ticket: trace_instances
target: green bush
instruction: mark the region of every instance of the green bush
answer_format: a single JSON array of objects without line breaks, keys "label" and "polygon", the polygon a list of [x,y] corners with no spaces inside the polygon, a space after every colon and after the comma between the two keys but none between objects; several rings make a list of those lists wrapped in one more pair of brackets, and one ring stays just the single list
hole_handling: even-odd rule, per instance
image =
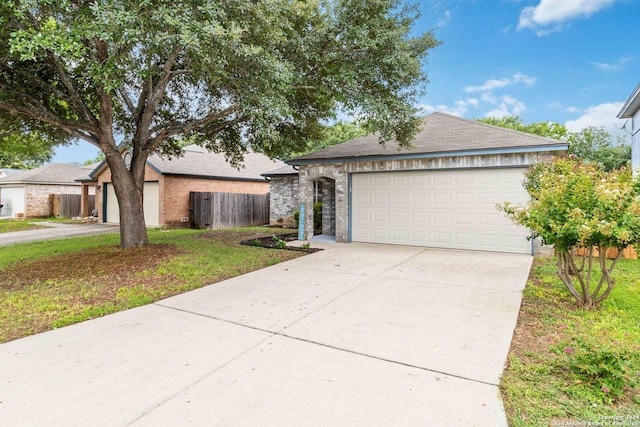
[{"label": "green bush", "polygon": [[[606,171],[599,165],[592,163],[584,163],[574,158],[558,158],[546,161],[534,163],[525,175],[524,185],[531,198],[530,202],[518,205],[507,202],[497,206],[515,223],[529,228],[534,236],[541,238],[544,245],[554,245],[557,252],[557,266],[560,279],[582,308],[587,309],[596,308],[613,290],[615,282],[612,273],[623,249],[640,240],[640,178],[633,178],[630,169]],[[608,262],[606,254],[608,248],[618,248],[618,258]],[[584,255],[578,255],[578,248],[585,248]]]},{"label": "green bush", "polygon": [[[313,217],[314,215],[314,230],[322,230],[322,203],[315,203],[313,206],[314,212]],[[293,213],[293,215],[296,226],[299,224],[299,212],[298,210]]]},{"label": "green bush", "polygon": [[580,381],[592,388],[592,392],[600,398],[602,402],[609,403],[619,399],[624,395],[625,389],[637,386],[638,372],[635,372],[630,368],[639,357],[640,346],[635,346],[626,345],[611,337],[605,329],[600,331],[576,332],[571,341],[562,343],[554,347],[555,352],[561,356],[558,360],[558,367],[562,370],[568,369],[577,376]]}]

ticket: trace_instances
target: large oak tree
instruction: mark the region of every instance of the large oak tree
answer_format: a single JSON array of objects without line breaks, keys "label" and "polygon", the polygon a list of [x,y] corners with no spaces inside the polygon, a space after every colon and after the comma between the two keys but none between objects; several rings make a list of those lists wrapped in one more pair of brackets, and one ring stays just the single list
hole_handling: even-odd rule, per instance
[{"label": "large oak tree", "polygon": [[[396,0],[269,0],[263,1],[231,0],[226,1],[104,0],[3,0],[0,9],[0,128],[5,126],[5,117],[24,134],[35,126],[64,142],[76,137],[98,146],[106,157],[120,209],[121,247],[147,245],[143,208],[144,165],[150,153],[179,154],[179,138],[189,138],[211,150],[225,153],[229,161],[238,165],[248,148],[276,158],[294,150],[316,136],[320,123],[335,116],[337,108],[357,116],[372,131],[380,131],[381,140],[395,139],[408,144],[418,125],[414,103],[427,81],[423,66],[428,50],[438,44],[430,31],[416,37],[409,34],[417,16],[415,7],[405,7]],[[126,168],[116,142],[119,134],[133,155],[130,169]]]}]

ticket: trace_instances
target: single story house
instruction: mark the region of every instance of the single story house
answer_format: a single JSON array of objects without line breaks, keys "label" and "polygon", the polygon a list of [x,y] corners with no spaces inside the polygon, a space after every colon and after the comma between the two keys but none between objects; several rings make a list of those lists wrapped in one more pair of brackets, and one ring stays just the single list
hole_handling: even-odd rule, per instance
[{"label": "single story house", "polygon": [[[640,136],[638,133],[640,130],[640,83],[635,89],[616,116],[621,119],[631,119],[630,129],[626,129],[631,132],[632,155],[632,169],[635,175],[640,174]],[[625,128],[628,126],[625,123]]]},{"label": "single story house", "polygon": [[15,173],[0,179],[0,203],[3,207],[0,216],[46,217],[51,214],[50,194],[81,194],[81,184],[75,181],[86,176],[90,169],[77,163],[57,163]]},{"label": "single story house", "polygon": [[[190,221],[189,202],[190,192],[216,192],[258,194],[269,194],[269,182],[260,174],[265,171],[284,166],[284,162],[270,159],[266,155],[255,153],[246,153],[242,166],[238,170],[226,161],[224,154],[211,152],[196,145],[184,146],[184,156],[168,159],[156,155],[152,155],[148,158],[145,173],[144,202],[145,222],[147,226],[181,225],[186,226]],[[90,181],[97,190],[96,197],[96,205],[99,221],[110,223],[119,223],[119,211],[118,202],[112,185],[110,170],[106,162],[102,162],[90,175]]]},{"label": "single story house", "polygon": [[426,117],[410,148],[400,149],[397,143],[378,144],[378,135],[365,136],[313,153],[289,160],[288,164],[298,169],[297,183],[291,172],[286,174],[267,173],[271,181],[271,202],[274,207],[286,206],[274,216],[285,218],[293,205],[296,209],[305,204],[304,235],[306,240],[313,236],[312,206],[318,194],[317,182],[321,182],[323,207],[322,234],[335,235],[336,242],[364,242],[533,254],[535,244],[526,238],[531,234],[527,229],[515,225],[496,209],[496,204],[507,201],[518,203],[529,201],[529,196],[522,185],[524,173],[530,163],[568,152],[568,143],[494,126],[441,113],[433,113]]}]

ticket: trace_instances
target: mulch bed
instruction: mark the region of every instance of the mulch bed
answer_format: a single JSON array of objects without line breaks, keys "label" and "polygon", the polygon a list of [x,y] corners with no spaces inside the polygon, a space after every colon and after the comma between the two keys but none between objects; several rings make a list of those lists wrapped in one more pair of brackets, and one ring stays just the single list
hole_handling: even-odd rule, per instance
[{"label": "mulch bed", "polygon": [[298,240],[298,236],[297,233],[289,233],[291,234],[274,235],[265,237],[250,239],[239,242],[244,245],[274,249],[280,249],[310,253],[321,251],[323,249],[317,248],[312,248],[294,247],[286,246],[282,247],[280,241],[289,242]]}]

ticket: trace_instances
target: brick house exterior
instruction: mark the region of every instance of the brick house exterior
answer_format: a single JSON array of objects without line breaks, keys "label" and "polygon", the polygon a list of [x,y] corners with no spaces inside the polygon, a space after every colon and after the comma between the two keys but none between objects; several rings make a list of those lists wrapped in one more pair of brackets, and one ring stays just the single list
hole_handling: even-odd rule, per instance
[{"label": "brick house exterior", "polygon": [[[190,218],[189,205],[189,192],[218,192],[256,194],[269,194],[269,183],[260,173],[284,165],[284,162],[271,160],[262,154],[250,153],[245,156],[244,168],[238,170],[227,163],[223,154],[209,152],[197,146],[184,147],[184,156],[170,160],[150,155],[145,171],[145,183],[157,183],[158,193],[158,223],[146,225],[161,226],[189,226],[180,220]],[[92,172],[91,176],[99,189],[95,196],[99,222],[105,221],[105,209],[109,200],[105,201],[105,189],[111,184],[111,172],[104,162]],[[108,223],[113,221],[107,217]]]},{"label": "brick house exterior", "polygon": [[[77,164],[51,164],[34,169],[13,174],[4,178],[0,178],[0,204],[4,205],[2,215],[15,217],[19,215],[30,218],[37,217],[47,217],[51,215],[51,194],[81,194],[82,186],[76,180],[86,176],[90,170],[88,167]],[[90,189],[87,194],[94,194],[94,190]]]}]

